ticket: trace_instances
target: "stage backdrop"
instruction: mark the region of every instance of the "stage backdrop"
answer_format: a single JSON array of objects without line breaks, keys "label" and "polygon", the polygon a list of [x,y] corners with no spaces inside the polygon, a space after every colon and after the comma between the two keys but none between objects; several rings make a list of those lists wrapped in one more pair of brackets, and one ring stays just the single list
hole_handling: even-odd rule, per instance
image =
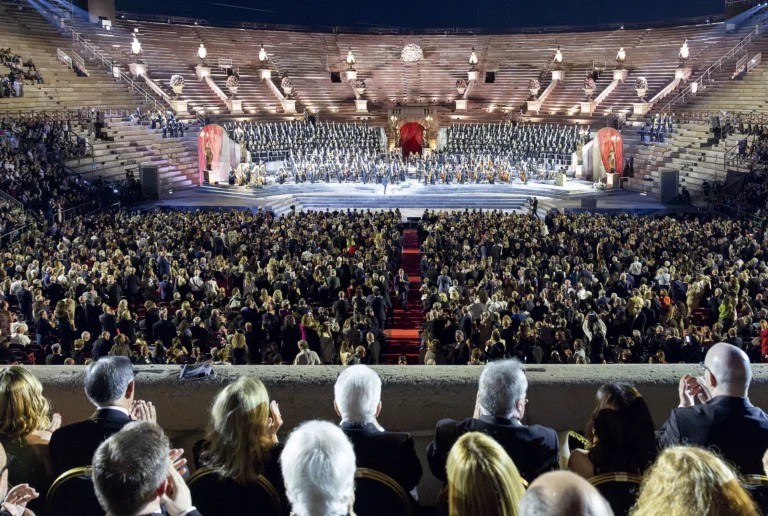
[{"label": "stage backdrop", "polygon": [[601,181],[611,169],[621,177],[623,170],[623,140],[621,134],[616,129],[610,128],[603,128],[596,133],[592,147],[592,179],[595,181]]},{"label": "stage backdrop", "polygon": [[415,122],[410,122],[401,126],[400,131],[401,136],[400,139],[401,148],[405,157],[412,153],[415,153],[421,156],[423,144],[423,136],[424,128],[419,124]]},{"label": "stage backdrop", "polygon": [[227,134],[221,126],[213,124],[205,126],[200,132],[198,138],[199,172],[200,170],[200,185],[203,182],[205,170],[210,168],[209,177],[209,182],[228,183],[229,171],[230,167],[236,168],[238,164],[239,158],[237,154],[237,149],[230,140]]}]

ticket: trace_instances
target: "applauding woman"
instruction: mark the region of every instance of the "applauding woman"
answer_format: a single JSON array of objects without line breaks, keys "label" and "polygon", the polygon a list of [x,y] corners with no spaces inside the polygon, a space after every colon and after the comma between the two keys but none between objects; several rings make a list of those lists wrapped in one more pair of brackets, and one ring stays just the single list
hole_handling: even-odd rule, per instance
[{"label": "applauding woman", "polygon": [[[276,401],[270,402],[266,388],[260,380],[252,377],[243,377],[221,390],[215,399],[211,411],[211,420],[204,440],[195,444],[195,462],[198,467],[207,466],[214,470],[222,482],[222,489],[205,493],[208,499],[218,498],[215,502],[221,506],[227,502],[232,484],[228,479],[244,489],[255,483],[261,474],[274,486],[278,493],[284,493],[278,460],[283,446],[278,442],[277,433],[283,422]],[[223,509],[224,514],[231,513]]]}]

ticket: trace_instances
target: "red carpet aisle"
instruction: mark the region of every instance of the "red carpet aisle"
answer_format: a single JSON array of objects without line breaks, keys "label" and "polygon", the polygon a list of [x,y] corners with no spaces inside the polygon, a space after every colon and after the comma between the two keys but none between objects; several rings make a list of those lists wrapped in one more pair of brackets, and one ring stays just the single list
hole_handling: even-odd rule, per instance
[{"label": "red carpet aisle", "polygon": [[383,357],[382,363],[397,364],[398,356],[407,355],[409,364],[418,364],[419,345],[420,341],[418,332],[421,319],[420,286],[420,257],[418,245],[418,236],[416,230],[404,230],[404,246],[401,266],[408,276],[410,281],[409,300],[409,311],[405,312],[400,305],[398,300],[393,299],[394,312],[392,328],[386,332],[389,334],[389,345],[386,353]]}]

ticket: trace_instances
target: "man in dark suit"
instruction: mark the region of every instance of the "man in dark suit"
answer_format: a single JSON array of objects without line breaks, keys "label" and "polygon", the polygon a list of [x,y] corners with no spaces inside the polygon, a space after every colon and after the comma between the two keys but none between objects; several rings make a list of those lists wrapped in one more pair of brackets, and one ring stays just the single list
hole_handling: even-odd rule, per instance
[{"label": "man in dark suit", "polygon": [[49,445],[54,477],[73,468],[92,464],[93,454],[103,441],[121,429],[135,418],[154,422],[156,418],[153,404],[140,401],[134,402],[135,384],[132,364],[127,357],[104,357],[87,367],[84,380],[86,396],[97,409],[90,419],[59,428],[51,438]]},{"label": "man in dark suit", "polygon": [[19,309],[25,321],[29,321],[33,320],[33,315],[32,311],[33,303],[33,296],[29,288],[28,282],[25,279],[22,283],[20,288],[17,293],[17,300],[19,307]]},{"label": "man in dark suit", "polygon": [[372,469],[390,476],[407,491],[413,490],[418,484],[422,475],[422,467],[415,451],[413,439],[409,433],[385,431],[376,420],[381,410],[381,380],[376,372],[364,365],[349,366],[338,376],[334,389],[334,406],[338,415],[342,418],[340,426],[352,443],[355,450],[357,466]]},{"label": "man in dark suit", "polygon": [[475,431],[484,433],[494,438],[507,452],[526,481],[531,482],[542,473],[558,469],[559,441],[555,430],[538,425],[524,426],[521,421],[524,415],[526,403],[526,394],[528,383],[521,363],[515,359],[491,362],[485,367],[479,381],[479,389],[474,417],[461,421],[446,419],[438,421],[435,434],[435,439],[429,446],[427,452],[429,465],[432,472],[438,479],[446,481],[445,465],[451,448],[458,438],[466,432]]},{"label": "man in dark suit", "polygon": [[111,338],[111,334],[108,332],[102,332],[99,338],[93,343],[91,351],[92,359],[97,360],[103,356],[107,356],[113,345]]},{"label": "man in dark suit", "polygon": [[176,337],[177,333],[175,325],[171,322],[167,320],[167,311],[164,307],[160,312],[160,320],[153,325],[153,333],[155,340],[160,340],[167,349],[172,345],[172,339]]},{"label": "man in dark suit", "polygon": [[108,332],[112,335],[117,335],[117,319],[115,315],[114,311],[110,306],[105,306],[103,314],[99,318],[101,326],[101,331],[104,332],[104,331]]},{"label": "man in dark suit", "polygon": [[374,287],[372,293],[369,297],[368,304],[372,309],[375,317],[378,323],[379,328],[384,329],[386,320],[386,305],[384,300],[378,287]]},{"label": "man in dark suit", "polygon": [[52,353],[46,356],[45,365],[64,365],[64,357],[61,352],[61,345],[57,343],[51,346]]},{"label": "man in dark suit", "polygon": [[[127,425],[100,445],[93,456],[93,481],[95,493],[104,511],[110,514],[122,514],[136,516],[150,516],[167,514],[171,516],[202,516],[192,504],[192,498],[188,487],[179,473],[175,468],[169,467],[171,451],[169,441],[162,429],[153,422],[139,421]],[[123,474],[130,470],[130,475]]]},{"label": "man in dark suit", "polygon": [[[762,458],[768,446],[768,415],[760,409],[752,405],[748,398],[748,391],[752,376],[748,357],[742,350],[730,344],[721,342],[714,345],[707,352],[704,363],[704,374],[702,379],[685,375],[679,385],[680,405],[672,413],[659,432],[661,446],[694,445],[715,450],[728,462],[734,465],[742,475],[764,474]],[[696,398],[702,404],[696,405]]]}]

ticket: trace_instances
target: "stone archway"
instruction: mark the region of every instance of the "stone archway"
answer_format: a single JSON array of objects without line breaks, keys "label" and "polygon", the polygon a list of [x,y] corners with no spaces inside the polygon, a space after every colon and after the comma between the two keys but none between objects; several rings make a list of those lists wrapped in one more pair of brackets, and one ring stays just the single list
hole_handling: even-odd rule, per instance
[{"label": "stone archway", "polygon": [[437,133],[436,114],[434,108],[410,107],[397,107],[389,110],[388,116],[389,120],[388,137],[389,135],[389,147],[390,151],[402,146],[401,137],[401,128],[408,124],[414,123],[419,125],[423,129],[422,138],[422,149],[427,148],[435,148],[437,141]]},{"label": "stone archway", "polygon": [[399,130],[400,134],[400,146],[402,150],[403,157],[407,158],[411,154],[421,155],[424,143],[425,128],[417,122],[409,122],[400,126]]}]

